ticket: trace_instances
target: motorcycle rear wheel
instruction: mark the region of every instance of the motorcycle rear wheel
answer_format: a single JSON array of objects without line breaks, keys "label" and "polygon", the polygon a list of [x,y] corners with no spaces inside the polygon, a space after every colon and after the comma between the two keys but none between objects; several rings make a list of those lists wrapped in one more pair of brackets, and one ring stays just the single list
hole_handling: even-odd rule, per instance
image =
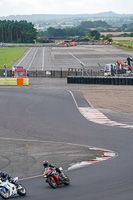
[{"label": "motorcycle rear wheel", "polygon": [[53,177],[53,182],[51,178],[48,178],[47,181],[52,188],[57,188],[57,183],[55,179]]},{"label": "motorcycle rear wheel", "polygon": [[[19,184],[18,186],[17,193],[21,196],[25,196],[27,191],[26,190],[26,189],[23,185]],[[19,188],[20,186],[20,190]]]}]

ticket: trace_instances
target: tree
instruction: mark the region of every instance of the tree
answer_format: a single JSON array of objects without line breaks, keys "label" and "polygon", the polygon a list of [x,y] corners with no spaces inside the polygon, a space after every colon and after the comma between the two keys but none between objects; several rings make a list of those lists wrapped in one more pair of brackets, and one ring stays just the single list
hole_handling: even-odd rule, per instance
[{"label": "tree", "polygon": [[13,21],[7,20],[9,21],[3,20],[5,21],[0,21],[0,41],[3,42],[33,42],[34,39],[36,39],[37,34],[36,30],[33,25],[32,23],[28,23],[28,22],[24,20],[17,22],[19,21],[15,21],[11,20]]},{"label": "tree", "polygon": [[107,36],[102,35],[102,40],[109,40],[107,41],[112,42],[112,38],[110,37],[113,35],[110,34],[105,35]]},{"label": "tree", "polygon": [[86,29],[91,28],[100,28],[98,27],[103,28],[109,28],[112,26],[108,24],[104,21],[100,20],[97,21],[82,21],[80,25],[79,26]]},{"label": "tree", "polygon": [[90,36],[95,40],[99,40],[100,38],[100,33],[98,31],[94,30],[92,32],[91,30]]}]

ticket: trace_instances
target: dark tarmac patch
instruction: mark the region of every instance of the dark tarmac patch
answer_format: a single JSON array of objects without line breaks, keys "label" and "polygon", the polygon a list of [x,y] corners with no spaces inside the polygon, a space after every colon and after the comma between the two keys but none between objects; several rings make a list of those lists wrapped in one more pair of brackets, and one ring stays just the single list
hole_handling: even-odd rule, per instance
[{"label": "dark tarmac patch", "polygon": [[25,140],[3,139],[1,137],[0,141],[0,145],[1,149],[0,154],[0,170],[4,171],[8,173],[12,176],[18,176],[21,178],[38,175],[43,173],[43,166],[42,164],[44,160],[48,160],[51,163],[59,167],[62,166],[64,170],[69,169],[67,168],[71,166],[72,162],[73,164],[79,162],[86,161],[88,160],[102,155],[102,153],[94,150],[90,150],[89,148],[90,147],[71,144],[63,143],[52,142]]}]

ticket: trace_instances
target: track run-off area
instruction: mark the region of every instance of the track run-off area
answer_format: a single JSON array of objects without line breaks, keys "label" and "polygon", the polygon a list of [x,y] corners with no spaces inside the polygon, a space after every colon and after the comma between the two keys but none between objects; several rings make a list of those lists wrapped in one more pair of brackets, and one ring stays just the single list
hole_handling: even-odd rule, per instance
[{"label": "track run-off area", "polygon": [[[13,176],[19,176],[21,183],[27,188],[27,194],[23,199],[36,200],[48,199],[73,200],[132,200],[133,192],[133,179],[132,175],[133,163],[132,155],[133,149],[133,130],[128,127],[124,128],[116,126],[108,126],[104,124],[99,124],[94,121],[90,121],[83,116],[80,112],[80,108],[90,107],[89,103],[85,100],[79,91],[80,88],[91,87],[91,85],[68,85],[66,79],[36,78],[30,78],[30,85],[17,87],[9,86],[0,86],[0,161],[0,170],[5,171]],[[77,60],[67,52],[70,52],[88,66],[96,67],[98,63],[113,61],[114,57],[120,56],[124,58],[133,55],[131,51],[129,56],[127,51],[117,49],[111,46],[91,46],[66,48],[50,48],[42,47],[29,49],[21,59],[14,64],[21,65],[30,69],[37,69],[42,70],[54,68],[58,68],[79,67]],[[70,179],[70,186],[66,187],[62,186],[55,189],[50,188],[43,178],[43,160],[49,160],[50,163],[63,167]],[[72,165],[86,161],[93,160],[97,157],[102,157],[104,150],[110,151],[116,155],[101,162],[97,162],[76,168],[70,169]],[[20,197],[15,197],[15,199],[20,199]],[[111,57],[112,51],[114,56]]]}]

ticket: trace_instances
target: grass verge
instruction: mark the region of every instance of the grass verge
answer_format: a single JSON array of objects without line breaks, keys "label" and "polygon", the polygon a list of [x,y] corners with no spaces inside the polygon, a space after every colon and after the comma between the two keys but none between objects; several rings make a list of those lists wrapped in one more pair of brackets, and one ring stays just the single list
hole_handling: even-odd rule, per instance
[{"label": "grass verge", "polygon": [[122,44],[118,42],[114,42],[111,44],[118,48],[124,49],[129,51],[133,51],[133,46],[130,46],[126,44]]},{"label": "grass verge", "polygon": [[8,47],[10,48],[6,47],[2,47],[1,49],[0,47],[0,69],[4,69],[4,63],[8,69],[9,68],[14,64],[12,63],[15,63],[19,58],[23,57],[22,56],[28,48],[29,47],[19,47],[13,48],[15,47]]}]

